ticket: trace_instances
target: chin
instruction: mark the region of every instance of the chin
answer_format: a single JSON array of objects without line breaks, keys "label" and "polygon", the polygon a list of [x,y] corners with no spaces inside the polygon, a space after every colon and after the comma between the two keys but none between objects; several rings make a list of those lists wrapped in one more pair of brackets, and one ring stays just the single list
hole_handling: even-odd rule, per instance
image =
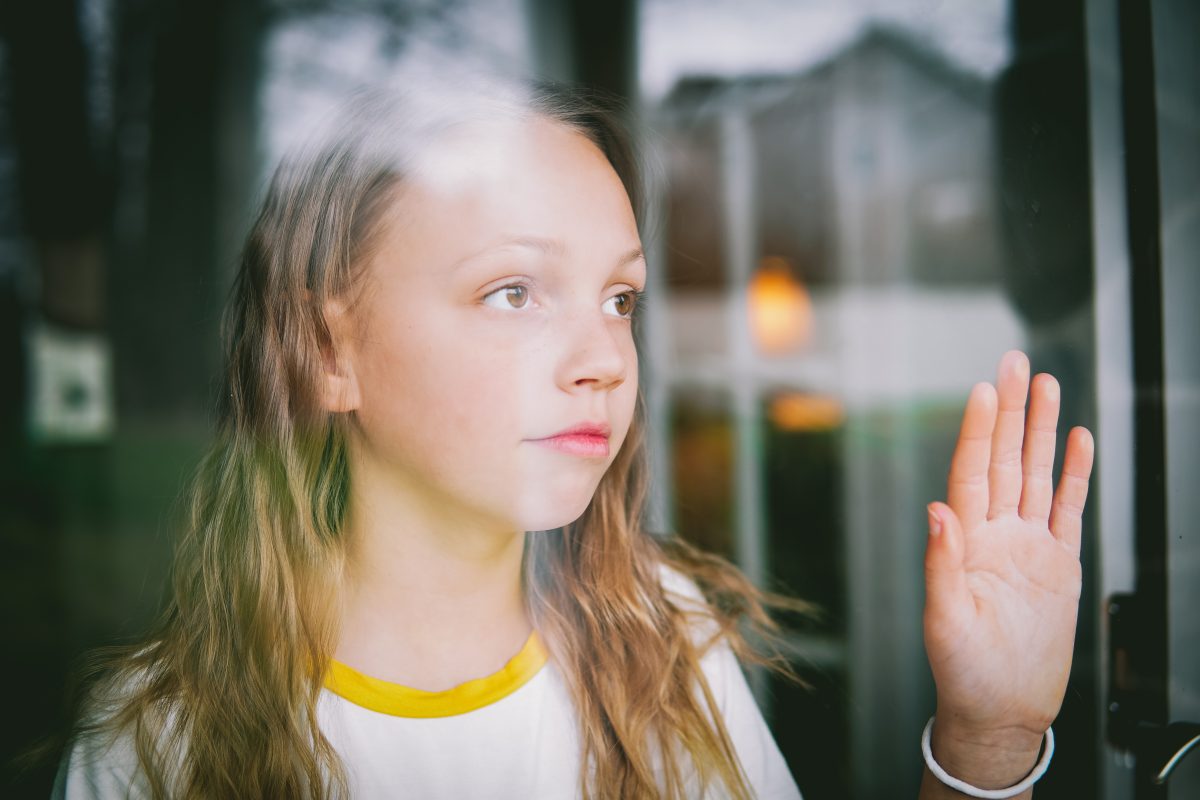
[{"label": "chin", "polygon": [[557,529],[575,522],[583,515],[594,494],[594,487],[586,495],[570,499],[543,494],[537,497],[529,498],[529,503],[518,511],[517,517],[520,522],[519,528],[528,531],[545,531]]}]

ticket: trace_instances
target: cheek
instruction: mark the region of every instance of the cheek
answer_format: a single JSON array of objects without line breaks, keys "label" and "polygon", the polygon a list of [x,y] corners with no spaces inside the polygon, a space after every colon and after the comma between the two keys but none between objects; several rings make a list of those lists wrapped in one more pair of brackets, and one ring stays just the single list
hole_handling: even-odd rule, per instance
[{"label": "cheek", "polygon": [[462,448],[464,458],[483,460],[490,456],[504,456],[516,446],[522,437],[522,425],[527,416],[524,407],[528,400],[522,393],[517,364],[505,353],[477,353],[469,357],[465,353],[445,377],[444,392],[427,398],[435,427]]},{"label": "cheek", "polygon": [[506,445],[511,448],[520,440],[520,379],[515,373],[523,359],[511,347],[485,347],[467,337],[435,335],[440,326],[415,324],[380,330],[372,340],[377,342],[360,377],[363,393],[363,406],[359,416],[370,442],[388,458],[440,474],[443,480],[452,480],[454,472],[486,460],[488,455]]},{"label": "cheek", "polygon": [[615,429],[618,421],[622,424],[622,436],[626,433],[634,415],[639,385],[639,366],[637,350],[632,340],[629,341],[625,355],[628,371],[625,381],[614,391],[610,403],[610,410],[613,415],[613,424]]}]

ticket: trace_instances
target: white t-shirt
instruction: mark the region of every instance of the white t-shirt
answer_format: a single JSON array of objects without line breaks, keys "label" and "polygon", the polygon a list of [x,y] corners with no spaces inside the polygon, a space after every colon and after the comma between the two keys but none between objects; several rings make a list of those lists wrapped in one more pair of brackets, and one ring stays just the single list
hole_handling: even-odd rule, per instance
[{"label": "white t-shirt", "polygon": [[[321,729],[344,762],[354,798],[419,798],[423,800],[492,800],[578,797],[581,750],[574,707],[561,675],[535,633],[501,671],[442,692],[423,692],[365,676],[341,664],[334,664],[317,707]],[[730,646],[722,642],[700,661],[755,796],[764,800],[798,800],[801,795],[756,704]],[[120,740],[104,753],[78,744],[61,765],[53,796],[71,800],[149,796],[138,776],[136,759],[128,742]],[[693,584],[675,573],[663,574],[667,589],[694,601],[699,595]]]}]

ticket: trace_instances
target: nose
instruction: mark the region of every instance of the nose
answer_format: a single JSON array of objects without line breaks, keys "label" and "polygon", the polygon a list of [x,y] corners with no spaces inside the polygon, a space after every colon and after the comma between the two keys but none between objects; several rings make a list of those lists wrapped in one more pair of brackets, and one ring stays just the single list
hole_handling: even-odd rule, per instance
[{"label": "nose", "polygon": [[636,360],[632,365],[629,360],[636,359],[628,323],[617,319],[596,310],[572,312],[560,332],[562,346],[557,372],[557,383],[568,393],[581,386],[590,386],[595,389],[614,389],[626,380],[631,368],[636,369]]}]

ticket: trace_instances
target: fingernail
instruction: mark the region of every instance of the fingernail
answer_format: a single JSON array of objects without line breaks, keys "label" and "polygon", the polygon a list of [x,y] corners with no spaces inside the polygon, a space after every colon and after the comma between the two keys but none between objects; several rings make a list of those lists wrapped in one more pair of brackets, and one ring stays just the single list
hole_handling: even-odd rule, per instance
[{"label": "fingernail", "polygon": [[1015,375],[1022,378],[1027,376],[1029,372],[1030,366],[1027,356],[1021,353],[1015,360],[1013,371]]},{"label": "fingernail", "polygon": [[940,535],[942,528],[942,523],[932,504],[927,507],[931,534],[935,536]]}]

